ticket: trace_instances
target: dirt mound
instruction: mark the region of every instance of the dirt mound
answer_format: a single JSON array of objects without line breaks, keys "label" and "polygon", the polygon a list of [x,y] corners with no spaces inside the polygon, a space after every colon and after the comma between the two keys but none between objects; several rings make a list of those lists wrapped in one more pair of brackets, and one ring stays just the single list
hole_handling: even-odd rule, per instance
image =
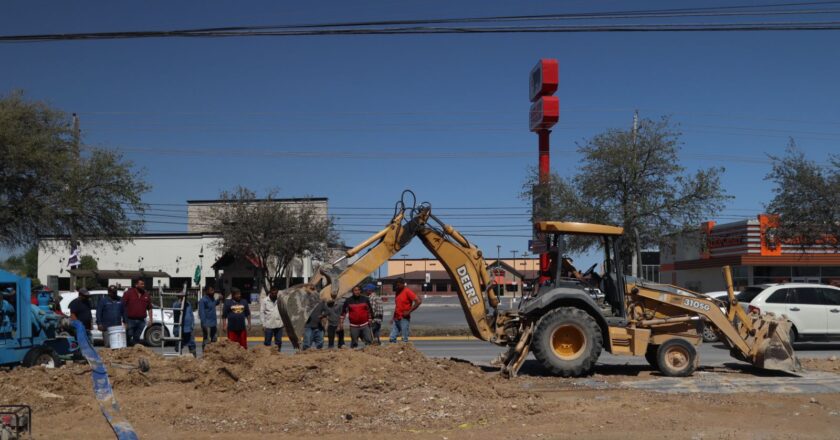
[{"label": "dirt mound", "polygon": [[825,359],[809,358],[801,358],[800,360],[802,367],[806,370],[832,372],[840,372],[840,361],[837,357],[833,356]]},{"label": "dirt mound", "polygon": [[[246,351],[236,344],[224,341],[209,346],[201,359],[186,356],[166,359],[142,347],[102,351],[115,393],[129,420],[152,420],[186,431],[198,428],[212,432],[235,432],[246,424],[251,432],[342,432],[375,429],[379,431],[433,428],[449,428],[466,423],[484,423],[502,410],[509,415],[539,412],[535,397],[520,400],[512,407],[505,397],[517,392],[511,384],[470,364],[458,361],[429,359],[409,345],[395,344],[356,350],[332,350],[310,351],[293,355],[280,354],[272,347],[259,346]],[[98,410],[91,391],[90,368],[82,363],[58,369],[17,369],[0,375],[0,392],[5,401],[32,405],[38,414],[44,410],[79,411]],[[151,367],[145,372],[136,367],[144,358]]]}]

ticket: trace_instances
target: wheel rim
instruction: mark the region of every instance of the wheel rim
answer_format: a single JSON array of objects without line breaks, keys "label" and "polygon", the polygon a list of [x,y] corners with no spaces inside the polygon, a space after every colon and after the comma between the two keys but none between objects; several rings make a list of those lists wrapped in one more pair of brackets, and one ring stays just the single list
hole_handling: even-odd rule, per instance
[{"label": "wheel rim", "polygon": [[150,342],[154,345],[159,345],[162,339],[162,331],[157,327],[156,327],[151,330],[150,338]]},{"label": "wheel rim", "polygon": [[569,360],[577,358],[584,350],[586,343],[586,337],[583,331],[578,326],[570,324],[564,324],[555,329],[551,337],[552,347],[555,355],[564,360]]},{"label": "wheel rim", "polygon": [[43,366],[47,368],[55,368],[55,361],[49,353],[42,353],[38,355],[35,361],[35,365]]},{"label": "wheel rim", "polygon": [[703,337],[708,341],[714,340],[718,338],[716,334],[712,329],[707,326],[704,326],[703,331]]},{"label": "wheel rim", "polygon": [[665,363],[670,369],[677,370],[682,370],[688,366],[690,357],[688,350],[680,346],[674,346],[669,348],[665,355]]}]

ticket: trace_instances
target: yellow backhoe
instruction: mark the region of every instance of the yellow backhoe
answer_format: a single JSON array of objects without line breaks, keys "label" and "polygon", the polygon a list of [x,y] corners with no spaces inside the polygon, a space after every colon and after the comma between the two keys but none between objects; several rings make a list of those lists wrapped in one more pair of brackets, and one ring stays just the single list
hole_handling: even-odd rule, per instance
[{"label": "yellow backhoe", "polygon": [[[352,288],[417,237],[442,264],[458,288],[458,296],[472,334],[477,338],[508,348],[500,357],[502,375],[515,376],[530,351],[550,373],[566,377],[590,374],[603,349],[615,355],[643,356],[666,376],[688,376],[698,365],[696,346],[700,344],[703,324],[712,326],[735,357],[760,368],[795,372],[801,369],[789,340],[790,323],[784,316],[746,314],[735,298],[728,266],[723,269],[729,292],[729,304],[722,304],[704,295],[674,286],[651,283],[623,275],[619,250],[623,229],[615,226],[549,221],[535,223],[535,231],[543,237],[551,255],[552,270],[543,276],[531,295],[524,297],[515,309],[502,310],[481,251],[457,231],[434,216],[428,202],[414,208],[399,202],[392,221],[382,230],[348,251],[342,259],[364,254],[340,273],[324,266],[310,283],[286,289],[278,303],[288,336],[296,348],[300,347],[304,323],[317,303],[348,295]],[[598,241],[604,253],[603,274],[597,274],[594,265],[581,274],[562,253],[563,244],[570,236],[581,236]],[[314,286],[323,282],[324,286],[319,290]]]}]

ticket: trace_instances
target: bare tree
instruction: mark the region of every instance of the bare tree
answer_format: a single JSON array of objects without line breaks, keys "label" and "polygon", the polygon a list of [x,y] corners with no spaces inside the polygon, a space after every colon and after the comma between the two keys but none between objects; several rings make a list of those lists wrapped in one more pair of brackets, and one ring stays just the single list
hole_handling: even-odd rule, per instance
[{"label": "bare tree", "polygon": [[779,216],[778,238],[797,245],[806,246],[817,244],[840,248],[840,171],[840,156],[831,156],[827,164],[821,165],[809,160],[797,147],[795,142],[791,138],[784,157],[771,156],[773,163],[773,169],[766,179],[775,183],[774,197],[767,207],[768,212]]},{"label": "bare tree", "polygon": [[[623,256],[628,259],[642,248],[658,246],[673,233],[697,227],[699,223],[720,210],[728,198],[720,184],[719,177],[723,168],[702,169],[689,174],[679,162],[679,133],[667,117],[659,120],[642,119],[635,137],[631,130],[611,129],[588,140],[577,148],[582,156],[577,173],[565,179],[553,173],[548,185],[537,185],[537,176],[534,171],[524,186],[523,198],[545,201],[534,206],[534,218],[620,225],[625,229]],[[571,249],[584,250],[593,244],[593,240],[581,240],[568,243]]]},{"label": "bare tree", "polygon": [[305,202],[289,204],[277,199],[278,190],[269,190],[264,198],[258,198],[255,192],[242,186],[230,191],[225,191],[220,194],[221,205],[210,214],[222,238],[219,243],[220,250],[229,253],[239,258],[246,258],[254,262],[260,272],[262,287],[267,290],[285,276],[287,288],[291,280],[293,262],[308,252],[315,259],[327,258],[329,246],[336,243],[338,239],[332,219],[314,205]]}]

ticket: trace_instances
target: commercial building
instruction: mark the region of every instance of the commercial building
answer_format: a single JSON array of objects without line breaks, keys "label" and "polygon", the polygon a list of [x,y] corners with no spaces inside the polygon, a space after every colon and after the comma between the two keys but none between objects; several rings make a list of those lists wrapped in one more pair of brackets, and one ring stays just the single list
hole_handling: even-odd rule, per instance
[{"label": "commercial building", "polygon": [[735,287],[765,283],[796,282],[808,282],[829,284],[840,282],[840,255],[835,248],[819,245],[807,245],[779,240],[777,236],[777,221],[772,215],[760,214],[756,218],[721,224],[710,221],[702,224],[697,231],[678,235],[670,243],[661,245],[661,281],[679,285],[692,290],[705,292],[725,289],[721,269],[725,265],[731,265]]},{"label": "commercial building", "polygon": [[[409,288],[418,293],[442,295],[453,295],[457,293],[457,287],[438,259],[390,259],[386,265],[387,276],[381,278],[383,294],[392,294],[393,282],[399,278],[403,278]],[[491,260],[487,262],[488,271],[491,277],[499,287],[499,293],[508,296],[521,296],[524,290],[530,287],[529,283],[533,282],[537,275],[540,261],[536,258],[520,258],[516,259]]]},{"label": "commercial building", "polygon": [[[187,231],[182,233],[150,233],[137,235],[115,247],[102,241],[92,240],[82,240],[79,245],[81,255],[92,257],[96,262],[96,270],[69,269],[68,264],[70,250],[65,237],[42,237],[39,244],[38,263],[38,278],[55,290],[67,290],[71,288],[71,278],[87,278],[96,282],[99,286],[116,285],[128,286],[134,276],[144,278],[148,286],[179,290],[186,284],[189,288],[195,285],[193,279],[197,267],[201,267],[200,272],[201,286],[211,285],[225,291],[235,286],[246,292],[255,292],[258,288],[255,262],[245,259],[238,259],[222,253],[219,246],[221,237],[214,231],[209,218],[210,210],[224,208],[224,202],[216,200],[196,200],[187,202]],[[300,256],[290,266],[293,284],[302,282],[312,276],[313,262],[310,256]],[[328,200],[324,198],[295,198],[291,199],[258,200],[253,203],[280,203],[292,205],[309,204],[326,216],[328,211]]]}]

